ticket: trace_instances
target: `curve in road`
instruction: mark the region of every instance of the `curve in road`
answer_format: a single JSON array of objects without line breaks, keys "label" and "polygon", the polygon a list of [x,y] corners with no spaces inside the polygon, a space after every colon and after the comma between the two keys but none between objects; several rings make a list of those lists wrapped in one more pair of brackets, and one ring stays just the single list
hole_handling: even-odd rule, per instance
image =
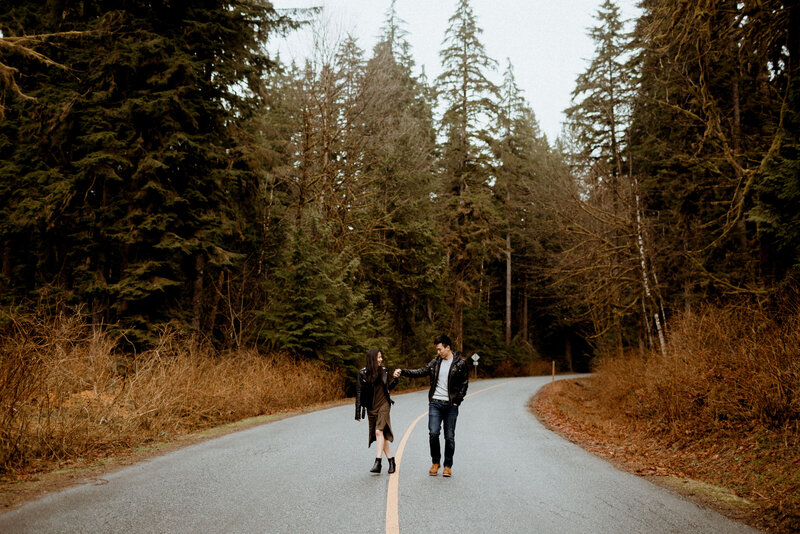
[{"label": "curve in road", "polygon": [[146,532],[185,533],[207,532],[256,533],[418,533],[456,531],[463,534],[499,531],[514,533],[673,532],[739,533],[755,531],[615,467],[545,429],[526,408],[530,398],[550,377],[531,377],[474,382],[472,395],[462,404],[458,420],[455,461],[451,478],[428,476],[430,462],[426,426],[416,424],[425,417],[427,391],[396,395],[391,419],[398,435],[405,430],[395,452],[399,459],[397,475],[371,476],[369,472],[375,449],[367,449],[367,424],[354,422],[351,404],[280,420],[191,446],[106,475],[102,485],[87,484],[46,496],[0,516],[0,533]]},{"label": "curve in road", "polygon": [[[417,424],[420,420],[428,414],[427,410],[417,417],[411,424],[406,431],[397,448],[395,456],[397,467],[394,476],[390,476],[387,493],[386,512],[386,534],[399,534],[398,497],[398,492],[400,469],[402,458],[406,443]],[[465,398],[471,397],[477,394],[503,385],[505,383],[500,383],[469,394]]]}]

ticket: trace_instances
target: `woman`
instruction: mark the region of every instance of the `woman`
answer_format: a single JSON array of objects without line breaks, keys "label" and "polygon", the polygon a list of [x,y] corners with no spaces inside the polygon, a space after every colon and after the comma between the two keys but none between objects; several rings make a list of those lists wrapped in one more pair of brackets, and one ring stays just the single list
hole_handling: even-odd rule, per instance
[{"label": "woman", "polygon": [[382,466],[382,455],[385,454],[388,461],[388,473],[393,474],[396,469],[394,456],[390,457],[389,442],[393,442],[393,436],[390,419],[390,411],[392,402],[389,392],[397,383],[398,379],[389,380],[388,368],[382,366],[382,353],[377,349],[369,349],[366,354],[366,367],[360,370],[356,386],[355,419],[360,422],[366,410],[369,424],[369,448],[373,441],[377,442],[377,451],[375,462],[370,472],[375,474],[380,473]]}]

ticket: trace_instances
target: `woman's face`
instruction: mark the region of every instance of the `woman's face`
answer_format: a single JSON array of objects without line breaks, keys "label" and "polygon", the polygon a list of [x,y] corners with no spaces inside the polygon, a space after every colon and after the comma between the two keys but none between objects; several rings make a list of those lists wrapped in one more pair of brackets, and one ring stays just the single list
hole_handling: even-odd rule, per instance
[{"label": "woman's face", "polygon": [[377,361],[378,365],[381,365],[383,360],[381,352],[378,352],[377,357]]}]

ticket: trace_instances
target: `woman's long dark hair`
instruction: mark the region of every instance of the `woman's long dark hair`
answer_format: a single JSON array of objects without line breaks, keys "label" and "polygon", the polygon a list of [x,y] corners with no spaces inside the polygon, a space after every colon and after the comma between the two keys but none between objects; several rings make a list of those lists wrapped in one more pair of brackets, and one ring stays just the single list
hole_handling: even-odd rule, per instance
[{"label": "woman's long dark hair", "polygon": [[374,348],[367,350],[366,357],[366,377],[368,382],[373,383],[377,381],[379,377],[379,367],[377,359],[378,354],[381,352],[379,349]]}]

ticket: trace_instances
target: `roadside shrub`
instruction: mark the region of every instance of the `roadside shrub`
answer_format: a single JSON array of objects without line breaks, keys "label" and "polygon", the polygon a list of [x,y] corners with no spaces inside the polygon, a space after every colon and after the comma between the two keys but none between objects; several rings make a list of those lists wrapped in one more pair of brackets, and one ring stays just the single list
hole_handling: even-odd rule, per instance
[{"label": "roadside shrub", "polygon": [[258,415],[299,407],[342,397],[344,392],[344,376],[315,362],[296,359],[286,354],[261,354],[255,348],[220,353],[208,345],[172,332],[162,332],[157,346],[143,353],[128,355],[116,350],[118,340],[73,313],[46,317],[14,317],[0,339],[0,471],[18,468],[39,460],[65,460],[115,448],[127,448],[150,440],[161,439]]},{"label": "roadside shrub", "polygon": [[596,368],[597,378],[595,382],[598,401],[608,410],[623,410],[630,415],[649,419],[665,427],[686,426],[690,421],[711,427],[722,426],[730,422],[759,424],[769,428],[790,428],[796,432],[800,415],[800,309],[785,304],[769,310],[750,305],[723,308],[709,306],[695,313],[686,314],[672,321],[669,330],[667,357],[652,352],[644,357],[631,353],[623,357],[601,357]]}]

